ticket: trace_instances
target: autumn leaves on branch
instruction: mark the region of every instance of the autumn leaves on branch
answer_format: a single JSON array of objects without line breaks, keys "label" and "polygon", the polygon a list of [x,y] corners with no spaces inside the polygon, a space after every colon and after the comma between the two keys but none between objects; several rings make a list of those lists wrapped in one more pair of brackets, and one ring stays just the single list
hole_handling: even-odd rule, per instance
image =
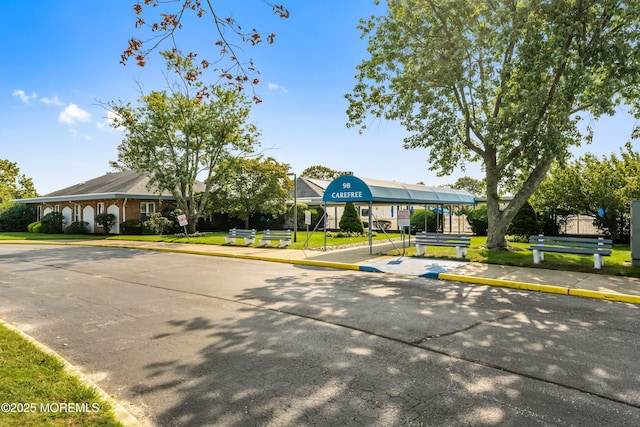
[{"label": "autumn leaves on branch", "polygon": [[[199,19],[211,18],[216,40],[214,44],[219,48],[216,60],[200,59],[199,66],[190,73],[180,76],[187,84],[194,85],[199,81],[203,70],[210,69],[216,74],[219,82],[223,81],[241,91],[250,84],[253,94],[253,101],[257,103],[261,102],[254,89],[259,83],[259,73],[251,59],[240,58],[236,51],[238,47],[234,43],[238,40],[253,47],[262,43],[273,44],[275,40],[275,33],[264,34],[253,28],[249,31],[245,30],[234,18],[228,17],[223,18],[217,13],[212,0],[144,0],[132,6],[136,18],[135,25],[136,29],[145,29],[151,33],[145,40],[133,36],[128,42],[128,47],[121,53],[121,62],[124,66],[132,57],[138,66],[145,67],[148,57],[154,50],[159,50],[170,68],[180,75],[182,57],[195,64],[198,53],[188,49],[186,55],[177,43],[177,31],[183,28],[187,14],[194,14]],[[262,0],[271,8],[274,15],[281,18],[289,18],[291,12],[283,6]],[[197,92],[197,97],[209,97],[205,84]],[[174,8],[173,12],[165,12],[169,4],[173,4]],[[154,9],[163,6],[163,12],[154,14]],[[167,43],[172,47],[167,50],[160,46]],[[145,15],[154,17],[148,21]]]}]

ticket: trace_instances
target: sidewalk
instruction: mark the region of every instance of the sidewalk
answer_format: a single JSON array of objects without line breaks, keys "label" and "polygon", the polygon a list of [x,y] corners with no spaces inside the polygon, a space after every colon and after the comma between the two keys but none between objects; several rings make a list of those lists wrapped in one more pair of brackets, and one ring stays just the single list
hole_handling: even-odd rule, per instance
[{"label": "sidewalk", "polygon": [[[541,268],[529,268],[424,258],[381,255],[395,248],[390,242],[375,244],[371,250],[366,246],[324,251],[318,250],[301,250],[273,248],[262,248],[227,245],[220,246],[214,245],[106,240],[99,241],[65,241],[47,242],[51,244],[82,246],[99,246],[162,251],[258,260],[363,271],[371,271],[395,274],[410,275],[470,283],[601,299],[640,304],[640,279],[629,277],[565,271],[549,270]],[[4,243],[38,244],[44,242],[30,241],[0,241]]]}]

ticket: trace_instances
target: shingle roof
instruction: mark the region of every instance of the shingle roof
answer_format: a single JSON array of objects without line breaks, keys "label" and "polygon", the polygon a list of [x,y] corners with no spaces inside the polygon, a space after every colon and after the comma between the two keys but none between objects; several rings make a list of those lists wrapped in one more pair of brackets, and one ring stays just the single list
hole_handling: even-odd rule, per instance
[{"label": "shingle roof", "polygon": [[146,188],[149,182],[149,178],[146,174],[129,171],[107,173],[105,175],[35,198],[16,200],[22,203],[43,203],[65,201],[72,201],[121,198],[154,199],[174,200],[174,197],[169,192],[165,191],[160,194],[156,191],[156,187]]},{"label": "shingle roof", "polygon": [[[132,171],[123,171],[121,172],[113,172],[54,192],[47,194],[41,197],[50,197],[93,194],[112,193],[134,194],[139,195],[143,194],[158,195],[154,188],[146,189],[149,182],[149,177],[145,174]],[[170,193],[165,191],[162,195],[170,195]]]}]

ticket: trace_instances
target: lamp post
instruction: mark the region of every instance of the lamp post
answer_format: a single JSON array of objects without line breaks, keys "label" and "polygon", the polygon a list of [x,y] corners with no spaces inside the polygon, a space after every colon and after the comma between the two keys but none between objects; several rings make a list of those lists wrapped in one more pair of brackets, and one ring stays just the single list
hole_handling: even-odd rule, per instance
[{"label": "lamp post", "polygon": [[287,174],[293,176],[294,190],[294,202],[293,206],[294,218],[294,242],[297,242],[297,230],[298,226],[297,221],[297,177],[295,173],[291,173]]}]

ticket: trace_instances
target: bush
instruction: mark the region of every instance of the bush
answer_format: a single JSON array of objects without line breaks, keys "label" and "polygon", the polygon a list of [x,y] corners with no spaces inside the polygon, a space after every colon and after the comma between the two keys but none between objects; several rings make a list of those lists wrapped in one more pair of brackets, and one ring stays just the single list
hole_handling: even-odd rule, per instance
[{"label": "bush", "polygon": [[178,215],[184,214],[182,210],[177,208],[166,208],[162,210],[162,216],[170,220],[171,222],[171,227],[164,232],[169,234],[180,233],[184,232],[184,228],[179,225]]},{"label": "bush", "polygon": [[95,222],[99,225],[103,227],[105,235],[106,233],[108,235],[116,221],[115,215],[110,213],[103,213],[95,216]]},{"label": "bush", "polygon": [[154,234],[158,235],[163,234],[167,232],[171,229],[173,225],[173,221],[169,219],[164,217],[159,213],[154,213],[147,217],[147,218],[143,223],[143,232],[146,234]]},{"label": "bush", "polygon": [[25,232],[30,224],[35,221],[36,217],[35,210],[21,203],[17,203],[0,212],[0,231],[11,232]]},{"label": "bush", "polygon": [[[410,225],[411,233],[413,234],[424,231],[431,232],[437,232],[437,224],[436,213],[429,210],[422,209],[420,210],[416,210],[411,214],[410,221]],[[425,228],[425,219],[426,221],[426,231]]]},{"label": "bush", "polygon": [[488,213],[486,205],[482,205],[474,209],[467,213],[467,220],[471,227],[473,232],[477,236],[487,236],[488,232]]},{"label": "bush", "polygon": [[138,219],[134,219],[128,220],[120,224],[120,233],[126,235],[139,235],[143,234],[143,229],[142,220]]},{"label": "bush", "polygon": [[[323,229],[324,227],[324,221],[320,222],[322,219],[325,213],[323,208],[321,207],[316,207],[308,209],[311,213],[311,224],[309,227],[311,231],[317,225],[317,229]],[[306,229],[306,224],[305,227]]]},{"label": "bush", "polygon": [[540,233],[540,227],[537,216],[532,206],[527,201],[520,209],[512,221],[508,228],[507,233],[511,235],[523,237],[526,242],[530,235]]},{"label": "bush", "polygon": [[33,230],[36,225],[40,224],[40,222],[39,221],[35,221],[28,225],[27,230],[28,232],[33,233],[35,232]]},{"label": "bush", "polygon": [[48,234],[63,234],[64,230],[64,216],[59,212],[50,212],[41,219],[41,232]]},{"label": "bush", "polygon": [[339,227],[341,231],[344,231],[356,233],[363,233],[364,231],[362,222],[353,202],[347,202],[345,205],[344,212],[341,219],[339,223]]},{"label": "bush", "polygon": [[64,232],[67,234],[87,234],[89,231],[89,223],[85,221],[74,221],[76,222],[72,222],[69,226],[65,228]]},{"label": "bush", "polygon": [[42,233],[42,224],[39,222],[37,222],[32,228],[32,232],[35,233]]}]

